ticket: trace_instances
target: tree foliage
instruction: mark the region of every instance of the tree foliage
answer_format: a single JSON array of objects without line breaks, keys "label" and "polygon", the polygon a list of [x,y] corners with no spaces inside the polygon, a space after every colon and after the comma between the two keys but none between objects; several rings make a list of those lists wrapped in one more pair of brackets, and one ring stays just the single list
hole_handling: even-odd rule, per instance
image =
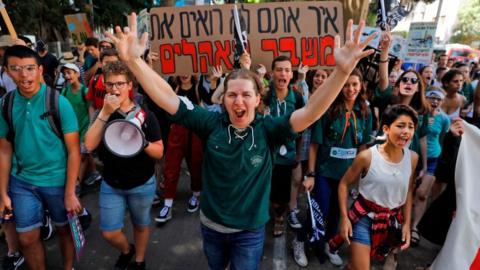
[{"label": "tree foliage", "polygon": [[454,28],[453,35],[450,40],[450,42],[455,43],[460,43],[470,45],[474,41],[480,40],[480,27],[479,29],[480,21],[480,0],[470,0],[463,9],[461,9],[458,15],[458,21],[456,27]]}]

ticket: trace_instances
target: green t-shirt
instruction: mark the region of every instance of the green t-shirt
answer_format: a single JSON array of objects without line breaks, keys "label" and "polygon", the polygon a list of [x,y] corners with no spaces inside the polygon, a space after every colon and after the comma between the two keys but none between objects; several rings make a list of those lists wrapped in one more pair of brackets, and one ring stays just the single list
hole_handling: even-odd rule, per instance
[{"label": "green t-shirt", "polygon": [[198,135],[204,143],[204,150],[202,172],[203,189],[201,197],[201,210],[206,217],[215,222],[227,227],[244,230],[258,229],[269,220],[269,201],[273,160],[277,149],[288,140],[292,140],[297,135],[292,130],[289,121],[289,116],[275,117],[257,115],[255,119],[246,130],[239,133],[231,124],[227,113],[214,113],[194,105],[187,98],[179,97],[181,101],[177,113],[171,116],[172,120],[190,129]]},{"label": "green t-shirt", "polygon": [[[70,85],[65,86],[62,90],[61,93],[70,103],[75,113],[78,123],[79,130],[80,134],[80,142],[83,142],[84,136],[88,129],[90,120],[89,117],[89,112],[88,110],[89,106],[89,102],[84,99],[85,98],[89,88],[82,84],[81,85],[79,90],[75,94],[72,90]],[[81,90],[84,94],[82,96]]]},{"label": "green t-shirt", "polygon": [[[297,104],[297,99],[293,90],[290,88],[287,95],[283,101],[279,101],[276,96],[276,93],[273,87],[270,87],[271,97],[269,104],[269,112],[272,117],[278,117],[286,115],[290,116],[298,107],[304,107],[303,99],[298,100],[303,104]],[[291,165],[295,163],[296,153],[296,144],[295,139],[288,141],[279,148],[276,154],[276,157],[274,161],[275,164],[284,165]]]},{"label": "green t-shirt", "polygon": [[[40,90],[30,99],[23,97],[18,90],[14,93],[13,110],[12,114],[15,133],[14,146],[14,152],[12,158],[12,168],[11,173],[18,178],[33,185],[45,187],[64,186],[66,177],[67,159],[67,152],[64,142],[53,131],[47,119],[39,117],[46,112],[45,101],[46,86],[42,84]],[[75,114],[69,102],[63,96],[59,96],[59,105],[60,119],[63,133],[65,134],[79,131]],[[8,126],[2,114],[0,114],[0,138],[5,138],[8,132]]]},{"label": "green t-shirt", "polygon": [[346,117],[345,111],[342,111],[341,116],[331,120],[328,112],[313,124],[311,142],[319,144],[316,162],[316,173],[322,176],[335,179],[341,179],[348,168],[352,164],[353,160],[358,152],[358,148],[362,145],[367,143],[371,140],[372,126],[372,115],[369,110],[366,117],[362,117],[359,106],[354,107],[355,118],[352,116],[349,117],[349,125],[345,131]]},{"label": "green t-shirt", "polygon": [[450,125],[450,120],[448,116],[442,111],[434,116],[430,116],[428,125],[427,144],[427,158],[436,158],[440,156],[441,152],[441,147],[440,136],[448,132]]},{"label": "green t-shirt", "polygon": [[468,105],[472,103],[474,98],[474,94],[475,90],[473,88],[472,84],[470,83],[465,82],[463,85],[461,90],[460,91],[461,94],[466,97],[467,102],[465,103]]}]

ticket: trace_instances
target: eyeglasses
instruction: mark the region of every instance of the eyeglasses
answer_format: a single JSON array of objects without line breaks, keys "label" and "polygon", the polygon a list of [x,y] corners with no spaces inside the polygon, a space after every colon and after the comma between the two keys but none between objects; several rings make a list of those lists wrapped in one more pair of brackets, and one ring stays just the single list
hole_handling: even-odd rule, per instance
[{"label": "eyeglasses", "polygon": [[410,82],[409,81],[413,84],[417,84],[419,80],[418,78],[412,78],[406,77],[402,77],[401,80],[401,82],[406,83]]},{"label": "eyeglasses", "polygon": [[17,73],[21,73],[19,72],[25,71],[30,74],[35,72],[37,69],[37,65],[26,65],[24,66],[12,65],[7,68],[12,72]]},{"label": "eyeglasses", "polygon": [[105,46],[104,44],[103,46],[99,46],[99,49],[110,49],[114,47],[112,47],[107,45]]},{"label": "eyeglasses", "polygon": [[125,81],[120,81],[118,82],[105,82],[104,84],[107,89],[113,89],[114,86],[118,89],[124,88],[123,87],[127,84],[129,83]]}]

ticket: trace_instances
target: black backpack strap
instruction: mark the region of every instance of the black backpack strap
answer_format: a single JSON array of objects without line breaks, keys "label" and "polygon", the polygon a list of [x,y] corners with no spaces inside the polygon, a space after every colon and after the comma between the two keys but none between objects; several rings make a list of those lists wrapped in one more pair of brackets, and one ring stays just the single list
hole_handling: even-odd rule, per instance
[{"label": "black backpack strap", "polygon": [[46,97],[45,104],[46,109],[47,111],[40,117],[44,118],[46,117],[54,133],[62,140],[63,140],[63,134],[61,126],[60,114],[59,109],[59,95],[58,91],[54,90],[47,86],[46,90],[45,99]]},{"label": "black backpack strap", "polygon": [[305,106],[302,94],[297,91],[293,90],[292,91],[294,92],[295,100],[295,110],[297,110]]},{"label": "black backpack strap", "polygon": [[13,116],[12,118],[13,110],[13,104],[14,92],[16,91],[10,91],[4,95],[2,102],[2,114],[8,126],[8,131],[6,139],[13,144],[15,133],[13,126]]}]

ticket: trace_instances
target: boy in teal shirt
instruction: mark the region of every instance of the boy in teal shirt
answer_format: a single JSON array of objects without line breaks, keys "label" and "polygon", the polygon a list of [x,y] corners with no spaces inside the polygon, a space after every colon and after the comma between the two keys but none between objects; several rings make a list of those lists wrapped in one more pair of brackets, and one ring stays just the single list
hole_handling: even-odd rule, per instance
[{"label": "boy in teal shirt", "polygon": [[39,56],[32,50],[24,46],[17,45],[7,49],[4,56],[6,70],[17,85],[13,98],[12,114],[13,136],[7,138],[9,127],[2,113],[0,117],[0,214],[7,218],[12,218],[11,214],[3,215],[13,210],[13,217],[16,223],[16,229],[19,234],[19,242],[30,269],[45,269],[45,254],[43,245],[40,239],[40,228],[42,221],[44,209],[48,209],[53,223],[57,227],[65,269],[73,269],[74,249],[67,218],[67,212],[81,212],[81,206],[75,194],[75,184],[78,174],[80,158],[77,121],[72,108],[66,99],[60,96],[58,102],[63,138],[59,138],[54,132],[45,117],[46,85],[40,82],[43,69],[39,64]]}]

